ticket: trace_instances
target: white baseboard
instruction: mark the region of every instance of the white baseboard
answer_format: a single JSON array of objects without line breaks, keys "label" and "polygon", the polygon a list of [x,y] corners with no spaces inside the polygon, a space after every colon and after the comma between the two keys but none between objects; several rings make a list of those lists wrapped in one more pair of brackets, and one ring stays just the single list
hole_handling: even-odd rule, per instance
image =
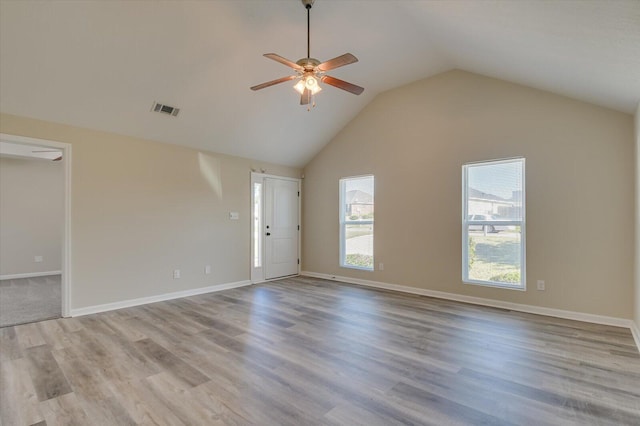
[{"label": "white baseboard", "polygon": [[74,317],[98,313],[147,304],[197,295],[231,289],[251,285],[251,281],[246,280],[242,281],[221,284],[205,287],[145,297],[104,304],[85,307],[83,308],[71,309],[71,316]]},{"label": "white baseboard", "polygon": [[631,331],[637,347],[640,352],[640,326],[634,322],[632,322],[631,325]]},{"label": "white baseboard", "polygon": [[300,276],[302,274],[293,274],[295,275],[291,275],[274,278],[265,279],[253,280],[250,282],[253,284],[258,284],[267,283],[272,281],[276,281]]},{"label": "white baseboard", "polygon": [[0,275],[0,280],[18,279],[25,278],[39,277],[44,276],[59,275],[63,272],[59,271],[47,271],[43,272],[24,273],[18,274]]},{"label": "white baseboard", "polygon": [[476,297],[462,295],[451,293],[380,282],[352,278],[312,272],[304,271],[300,275],[337,281],[341,281],[365,286],[421,295],[479,305],[499,308],[522,312],[549,316],[598,324],[628,328],[632,328],[633,321],[628,319],[590,314],[572,311],[541,307]]}]

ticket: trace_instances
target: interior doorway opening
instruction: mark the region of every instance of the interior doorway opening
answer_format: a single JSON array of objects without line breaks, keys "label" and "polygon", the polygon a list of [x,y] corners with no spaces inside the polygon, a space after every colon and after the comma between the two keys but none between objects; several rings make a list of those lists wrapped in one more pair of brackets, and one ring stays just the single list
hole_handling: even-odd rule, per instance
[{"label": "interior doorway opening", "polygon": [[70,201],[71,145],[52,141],[5,134],[0,134],[0,156],[2,179],[2,213],[0,235],[1,260],[0,265],[0,327],[9,326],[70,315]]}]

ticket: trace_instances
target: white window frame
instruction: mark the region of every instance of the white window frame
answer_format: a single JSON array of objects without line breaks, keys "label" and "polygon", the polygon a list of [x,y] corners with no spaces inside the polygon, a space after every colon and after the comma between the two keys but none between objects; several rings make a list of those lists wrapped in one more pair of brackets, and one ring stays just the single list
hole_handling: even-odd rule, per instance
[{"label": "white window frame", "polygon": [[346,182],[352,179],[371,178],[373,179],[374,199],[374,207],[375,205],[375,177],[372,173],[366,175],[352,176],[341,178],[339,181],[339,209],[340,231],[340,267],[368,271],[375,271],[375,248],[373,251],[374,260],[371,268],[363,267],[347,264],[345,263],[346,257],[346,242],[345,235],[346,225],[354,224],[357,225],[372,225],[374,234],[375,232],[375,228],[374,219],[370,220],[348,220],[345,216],[345,211],[344,207],[345,203],[346,187]]},{"label": "white window frame", "polygon": [[[467,163],[462,166],[462,280],[464,284],[468,284],[495,287],[515,290],[526,291],[526,209],[525,184],[526,180],[525,173],[525,158],[521,157],[513,158],[483,161]],[[520,162],[522,169],[522,194],[521,198],[522,212],[522,216],[521,220],[469,220],[468,213],[468,169],[475,166],[490,165],[509,163]],[[521,269],[520,274],[521,282],[518,284],[510,284],[493,281],[486,281],[469,279],[468,255],[469,243],[469,225],[487,225],[520,226],[520,263]]]}]

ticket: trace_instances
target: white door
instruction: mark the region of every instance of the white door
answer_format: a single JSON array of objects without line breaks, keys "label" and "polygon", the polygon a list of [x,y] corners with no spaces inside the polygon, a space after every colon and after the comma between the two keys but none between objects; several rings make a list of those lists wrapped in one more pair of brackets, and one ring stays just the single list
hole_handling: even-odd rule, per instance
[{"label": "white door", "polygon": [[299,181],[272,178],[264,178],[265,218],[263,225],[265,248],[265,279],[269,279],[298,274],[299,262]]}]

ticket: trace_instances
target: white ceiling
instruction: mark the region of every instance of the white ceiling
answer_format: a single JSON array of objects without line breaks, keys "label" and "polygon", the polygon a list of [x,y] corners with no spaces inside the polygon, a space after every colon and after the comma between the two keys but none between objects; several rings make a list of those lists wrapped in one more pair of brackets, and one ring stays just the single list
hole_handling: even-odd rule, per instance
[{"label": "white ceiling", "polygon": [[[317,107],[308,113],[289,82],[252,93],[250,86],[290,74],[287,67],[260,56],[271,51],[294,61],[306,56],[306,13],[299,0],[135,1],[0,1],[0,108],[3,112],[167,142],[293,166],[303,166],[378,93],[447,70],[457,68],[544,89],[629,113],[633,112],[640,99],[640,0],[566,1],[407,1],[317,0],[311,14],[311,55],[323,61],[350,51],[361,61],[328,73],[366,88],[359,97],[328,86],[317,97]],[[153,100],[181,108],[179,118],[150,112]]]}]

